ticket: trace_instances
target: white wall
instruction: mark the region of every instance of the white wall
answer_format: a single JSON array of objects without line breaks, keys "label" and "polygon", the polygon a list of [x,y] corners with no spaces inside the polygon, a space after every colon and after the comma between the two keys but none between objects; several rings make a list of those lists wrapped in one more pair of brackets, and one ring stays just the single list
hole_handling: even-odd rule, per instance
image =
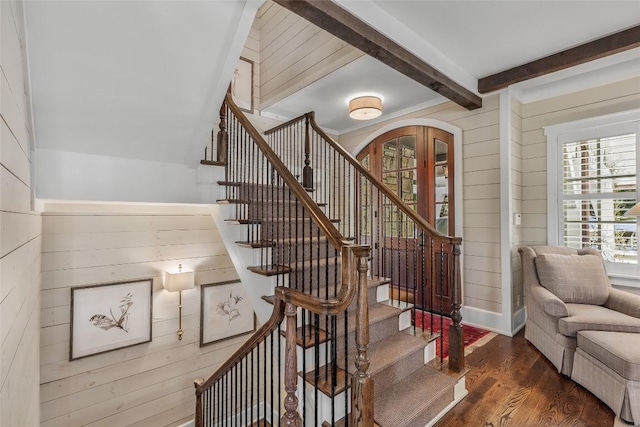
[{"label": "white wall", "polygon": [[36,188],[37,197],[41,199],[53,199],[144,202],[195,203],[199,201],[196,183],[196,169],[182,164],[166,163],[46,149],[37,149],[36,154],[37,167]]},{"label": "white wall", "polygon": [[[42,216],[43,231],[42,246],[42,278],[41,383],[40,390],[42,426],[173,426],[193,418],[195,403],[193,380],[199,377],[207,377],[243,343],[247,335],[199,348],[200,296],[199,285],[236,279],[237,275],[216,229],[208,206],[142,204],[68,203],[46,202]],[[153,277],[153,338],[151,342],[69,362],[70,296],[72,287],[91,284],[134,280]],[[183,340],[179,341],[176,334],[178,327],[178,294],[164,291],[161,278],[166,270],[176,270],[177,263],[196,271],[196,288],[183,292]]]},{"label": "white wall", "polygon": [[0,425],[9,427],[16,426],[36,426],[39,420],[38,388],[40,301],[40,270],[41,216],[31,208],[31,175],[32,125],[30,112],[29,87],[26,77],[26,63],[23,9],[23,3],[19,1],[0,1],[0,8],[0,100],[0,326]]}]

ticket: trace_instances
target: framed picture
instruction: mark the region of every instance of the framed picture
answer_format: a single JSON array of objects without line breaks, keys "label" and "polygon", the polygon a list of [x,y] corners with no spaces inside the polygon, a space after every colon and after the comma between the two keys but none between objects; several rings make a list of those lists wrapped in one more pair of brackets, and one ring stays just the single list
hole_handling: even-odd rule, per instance
[{"label": "framed picture", "polygon": [[71,318],[70,361],[151,341],[152,337],[152,278],[134,281],[103,284],[71,288]]},{"label": "framed picture", "polygon": [[241,57],[235,69],[233,78],[231,84],[231,88],[232,98],[235,104],[242,110],[251,114],[253,113],[253,84],[254,62],[245,58]]},{"label": "framed picture", "polygon": [[201,285],[200,343],[200,347],[255,330],[255,315],[245,290],[240,281],[225,282]]}]

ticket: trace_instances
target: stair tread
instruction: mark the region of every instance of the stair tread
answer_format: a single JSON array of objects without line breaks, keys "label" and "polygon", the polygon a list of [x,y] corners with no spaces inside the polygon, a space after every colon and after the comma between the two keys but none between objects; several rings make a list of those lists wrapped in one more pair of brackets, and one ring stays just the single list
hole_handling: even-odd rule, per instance
[{"label": "stair tread", "polygon": [[[231,223],[244,224],[260,224],[264,222],[292,222],[292,223],[304,221],[309,223],[309,221],[314,222],[311,218],[289,217],[278,217],[265,220],[266,219],[237,219],[233,218],[229,219],[225,219],[225,222]],[[333,218],[329,218],[331,223],[339,223],[340,219]]]},{"label": "stair tread", "polygon": [[[377,342],[372,344],[368,351],[368,355],[370,363],[369,374],[372,376],[388,367],[402,358],[415,352],[424,351],[425,345],[424,341],[415,337],[398,332],[388,336]],[[350,364],[348,368],[349,372],[353,373],[356,369],[354,364]]]},{"label": "stair tread", "polygon": [[[416,420],[423,412],[429,411],[436,415],[454,399],[454,388],[457,382],[455,379],[428,366],[423,366],[410,376],[376,393],[374,398],[376,421],[382,426],[402,427],[406,426],[417,425]],[[424,425],[423,420],[418,420],[420,425]],[[436,400],[441,400],[436,407]],[[450,393],[450,398],[446,396]]]},{"label": "stair tread", "polygon": [[[332,425],[329,421],[325,421],[322,423],[322,427],[344,427],[346,423],[345,418],[341,418],[343,419],[338,420]],[[373,427],[381,427],[378,423],[374,421]]]},{"label": "stair tread", "polygon": [[[395,309],[395,311],[384,310],[379,312],[378,309],[373,309],[375,310],[373,316],[371,313],[371,306],[370,309],[370,319],[380,318],[385,319],[394,315],[398,313],[396,307],[386,306]],[[381,285],[387,283],[390,279],[374,276],[368,278],[368,286],[369,288]],[[273,305],[274,299],[274,295],[264,295],[260,298]],[[385,313],[388,315],[382,316],[376,316],[377,313]],[[322,290],[319,295],[323,295]],[[374,306],[378,306],[382,304],[377,304]]]},{"label": "stair tread", "polygon": [[295,263],[273,265],[271,266],[251,266],[246,268],[255,273],[266,276],[298,272],[302,271],[305,265],[309,265],[312,260],[316,263],[312,270],[315,274],[318,267],[322,268],[334,266],[339,264],[339,260],[336,260],[334,256],[330,258],[325,258],[310,260],[302,260]]},{"label": "stair tread", "polygon": [[248,270],[260,275],[269,277],[270,276],[289,273],[291,269],[285,266],[281,265],[266,267],[255,266],[251,266],[247,267]]},{"label": "stair tread", "polygon": [[[296,331],[296,344],[301,347],[305,349],[312,348],[315,344],[315,326],[309,324],[307,325],[298,327]],[[317,328],[318,330],[318,340],[319,344],[329,341],[331,337],[326,331],[321,328]],[[281,331],[281,335],[285,336],[286,331]],[[303,334],[303,327],[304,329],[304,337]]]},{"label": "stair tread", "polygon": [[258,241],[237,241],[234,243],[242,247],[259,248],[272,247],[276,245],[276,242],[271,240],[262,240]]},{"label": "stair tread", "polygon": [[[318,372],[319,379],[318,380],[318,390],[329,397],[336,396],[351,386],[347,380],[350,379],[345,370],[339,367],[336,368],[336,380],[335,393],[333,393],[331,376],[332,366],[330,363],[319,367]],[[315,385],[315,369],[312,370],[303,375],[303,373],[299,371],[298,375],[303,377],[308,384]],[[327,373],[327,378],[325,381],[325,373]]]}]

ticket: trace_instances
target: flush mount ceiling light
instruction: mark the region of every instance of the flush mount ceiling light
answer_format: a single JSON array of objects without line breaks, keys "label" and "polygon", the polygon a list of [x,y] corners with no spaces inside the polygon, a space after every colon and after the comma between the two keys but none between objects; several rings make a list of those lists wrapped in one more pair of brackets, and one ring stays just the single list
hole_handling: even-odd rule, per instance
[{"label": "flush mount ceiling light", "polygon": [[349,101],[349,117],[356,120],[370,120],[379,117],[382,113],[382,101],[379,97],[371,96],[361,96],[353,99]]}]

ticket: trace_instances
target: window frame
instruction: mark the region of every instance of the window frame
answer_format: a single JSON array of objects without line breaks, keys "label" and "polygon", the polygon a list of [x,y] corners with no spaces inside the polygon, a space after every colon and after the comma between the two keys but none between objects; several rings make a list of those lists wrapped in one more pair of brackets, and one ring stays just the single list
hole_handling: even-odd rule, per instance
[{"label": "window frame", "polygon": [[[562,181],[563,160],[562,149],[565,143],[602,138],[629,133],[636,133],[636,180],[640,175],[640,162],[638,158],[640,153],[640,108],[627,111],[543,127],[547,140],[547,240],[549,245],[559,245],[564,244],[564,213],[562,209],[563,198]],[[640,263],[627,265],[609,262],[605,262],[608,275],[616,279],[616,283],[632,286],[640,287]],[[640,197],[640,189],[636,186],[635,198],[637,202]],[[640,216],[635,222],[640,230]]]}]

